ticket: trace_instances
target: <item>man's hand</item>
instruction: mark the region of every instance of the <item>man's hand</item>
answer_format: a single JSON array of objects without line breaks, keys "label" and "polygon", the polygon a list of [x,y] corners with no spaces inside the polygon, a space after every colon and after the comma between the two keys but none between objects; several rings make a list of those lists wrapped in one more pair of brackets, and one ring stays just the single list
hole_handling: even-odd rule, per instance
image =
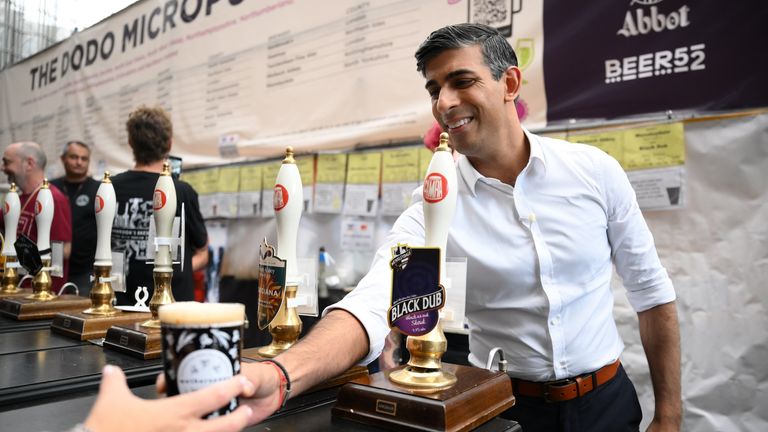
[{"label": "man's hand", "polygon": [[[245,393],[240,396],[240,405],[249,407],[251,412],[248,418],[248,425],[257,423],[265,419],[280,408],[282,391],[280,377],[276,368],[268,364],[254,363],[241,363],[241,373],[239,376],[246,380],[251,389],[246,395]],[[165,393],[166,387],[164,374],[159,374],[156,382],[156,386],[158,393]]]},{"label": "man's hand", "polygon": [[243,363],[241,373],[246,376],[255,385],[255,392],[248,398],[240,398],[241,403],[248,406],[253,410],[248,424],[254,424],[262,421],[279,409],[282,402],[282,397],[287,397],[287,395],[282,395],[283,390],[280,376],[277,368],[269,364],[263,363]]},{"label": "man's hand", "polygon": [[676,419],[663,419],[655,415],[654,418],[647,428],[647,432],[676,432],[680,430],[681,417],[677,417]]},{"label": "man's hand", "polygon": [[[312,331],[295,345],[274,359],[279,362],[286,368],[291,384],[291,395],[297,395],[328,379],[336,376],[364,357],[368,349],[367,335],[363,327],[353,315],[343,310],[334,310],[329,313],[313,327]],[[276,366],[266,363],[241,363],[241,374],[251,383],[253,390],[241,397],[240,404],[251,409],[248,424],[255,424],[265,419],[280,408],[283,398],[287,397],[281,380],[283,375]],[[164,374],[159,374],[157,382],[157,389],[159,393],[165,392]],[[322,357],[325,361],[317,362],[308,360]]]}]

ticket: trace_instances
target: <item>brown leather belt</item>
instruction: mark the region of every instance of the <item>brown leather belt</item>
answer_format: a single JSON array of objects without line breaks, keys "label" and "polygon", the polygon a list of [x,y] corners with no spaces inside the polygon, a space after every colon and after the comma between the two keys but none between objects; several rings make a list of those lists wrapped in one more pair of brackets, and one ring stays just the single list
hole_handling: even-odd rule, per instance
[{"label": "brown leather belt", "polygon": [[621,361],[617,359],[615,362],[605,366],[595,372],[582,375],[572,378],[548,382],[535,382],[512,378],[513,389],[513,393],[517,395],[531,397],[540,397],[549,402],[559,402],[571,400],[585,395],[601,385],[606,383],[615,377]]}]

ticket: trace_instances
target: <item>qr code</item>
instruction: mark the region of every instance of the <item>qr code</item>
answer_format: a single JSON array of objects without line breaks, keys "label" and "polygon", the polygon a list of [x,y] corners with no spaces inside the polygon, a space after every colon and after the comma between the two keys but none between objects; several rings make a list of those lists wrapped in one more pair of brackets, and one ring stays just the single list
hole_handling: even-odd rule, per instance
[{"label": "qr code", "polygon": [[509,8],[504,0],[476,0],[471,3],[475,3],[472,18],[471,16],[472,22],[492,26],[503,23],[509,17]]},{"label": "qr code", "polygon": [[512,36],[512,17],[522,9],[522,0],[469,0],[469,22],[488,25],[497,29],[506,37]]}]

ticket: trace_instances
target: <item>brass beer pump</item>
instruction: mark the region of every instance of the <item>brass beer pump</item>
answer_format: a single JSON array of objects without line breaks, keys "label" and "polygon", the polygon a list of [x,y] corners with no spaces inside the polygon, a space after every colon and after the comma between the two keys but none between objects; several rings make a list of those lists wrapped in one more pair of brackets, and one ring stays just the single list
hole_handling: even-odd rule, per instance
[{"label": "brass beer pump", "polygon": [[29,320],[53,318],[58,312],[77,310],[81,310],[90,304],[89,300],[80,296],[67,294],[59,295],[52,292],[52,285],[51,268],[52,261],[50,235],[54,214],[54,199],[47,179],[43,179],[43,183],[38,190],[34,204],[35,222],[37,229],[37,249],[41,256],[40,257],[42,266],[32,278],[32,294],[24,297],[6,298],[0,303],[0,313],[17,320]]},{"label": "brass beer pump", "polygon": [[115,212],[115,194],[111,183],[109,171],[106,171],[96,196],[95,209],[97,225],[97,250],[95,256],[93,281],[90,292],[91,307],[82,312],[86,314],[102,316],[113,316],[121,312],[113,306],[114,292],[112,288],[111,277],[112,264],[111,257],[111,228]]},{"label": "brass beer pump", "polygon": [[298,340],[302,327],[302,323],[295,307],[288,307],[288,300],[296,297],[297,289],[297,285],[286,286],[285,299],[274,320],[269,326],[269,332],[272,337],[272,341],[269,345],[259,348],[257,352],[260,357],[271,358],[275,357],[295,344]]},{"label": "brass beer pump", "polygon": [[35,204],[35,217],[38,231],[37,246],[40,252],[43,266],[33,278],[33,294],[24,298],[31,300],[38,301],[49,301],[58,297],[52,291],[52,279],[50,274],[51,258],[50,232],[54,211],[54,203],[48,180],[45,178],[39,190]]},{"label": "brass beer pump", "polygon": [[277,254],[286,260],[286,278],[285,297],[275,317],[269,325],[269,331],[272,337],[271,343],[257,350],[259,356],[270,358],[274,357],[291,347],[299,338],[303,326],[295,306],[290,305],[296,297],[298,289],[298,277],[296,251],[296,246],[299,224],[303,207],[303,192],[300,174],[294,158],[293,147],[288,147],[277,176],[273,201],[276,217],[278,235]]},{"label": "brass beer pump", "polygon": [[0,296],[17,294],[23,291],[18,287],[19,279],[17,257],[14,242],[16,240],[17,228],[20,212],[20,202],[17,188],[15,183],[11,183],[10,189],[5,198],[3,214],[5,226],[5,233],[2,254],[5,258],[4,269],[2,279],[0,282]]},{"label": "brass beer pump", "polygon": [[176,189],[171,176],[169,162],[164,162],[163,170],[158,179],[153,194],[153,215],[156,228],[155,245],[156,249],[153,273],[154,290],[149,306],[151,314],[142,323],[136,322],[129,325],[114,325],[107,331],[104,343],[105,348],[117,350],[130,355],[145,359],[157,358],[161,356],[161,342],[160,321],[158,315],[158,308],[165,304],[174,303],[172,288],[173,265],[172,250],[175,244],[172,234],[177,205]]},{"label": "brass beer pump", "polygon": [[[423,391],[438,391],[449,387],[456,383],[457,379],[454,374],[442,369],[441,359],[447,348],[447,341],[439,319],[437,325],[428,333],[422,336],[408,336],[406,340],[406,347],[410,354],[408,366],[392,373],[389,377],[394,383]],[[445,252],[449,227],[454,215],[456,199],[456,174],[451,151],[448,145],[448,133],[441,133],[439,145],[436,149],[426,175],[437,171],[447,179],[448,188],[447,195],[440,202],[434,203],[424,202],[424,211],[426,238],[425,245],[429,247],[440,247],[440,277],[441,283],[445,283]]]},{"label": "brass beer pump", "polygon": [[175,216],[177,204],[176,193],[170,171],[170,166],[169,162],[164,162],[162,172],[157,182],[153,197],[154,218],[157,235],[156,239],[158,243],[153,272],[154,291],[149,306],[153,318],[142,323],[142,327],[160,329],[160,321],[158,315],[158,310],[161,305],[175,302],[172,291],[171,283],[173,275],[171,245],[168,241],[171,237],[173,222]]},{"label": "brass beer pump", "polygon": [[[259,294],[258,327],[263,330],[268,330],[272,338],[270,345],[243,350],[243,358],[257,360],[274,357],[287,350],[297,342],[301,333],[302,325],[297,308],[297,303],[302,301],[302,295],[298,295],[301,277],[298,269],[296,248],[300,220],[304,206],[303,189],[300,172],[294,156],[293,147],[287,147],[285,155],[275,180],[273,203],[276,218],[278,239],[276,249],[266,244],[266,238],[262,246],[262,252],[268,250],[270,254],[281,259],[277,261],[274,256],[260,263],[259,286]],[[264,307],[262,300],[269,298],[269,305],[278,297],[262,297],[270,283],[272,273],[267,268],[281,260],[285,260],[285,278],[280,307]],[[306,398],[313,399],[313,392],[326,390],[352,380],[367,376],[367,368],[363,366],[354,366],[342,374],[326,381],[305,392]],[[297,397],[297,404],[302,405],[303,395]],[[279,264],[274,267],[283,269]]]},{"label": "brass beer pump", "polygon": [[112,272],[111,230],[116,211],[116,198],[109,172],[106,171],[94,199],[94,207],[97,229],[97,239],[94,266],[94,274],[90,292],[90,308],[77,312],[65,312],[57,314],[51,326],[52,331],[77,339],[86,340],[104,338],[111,325],[130,324],[145,320],[151,316],[149,313],[125,312],[113,306],[115,296],[113,288],[114,279]]}]

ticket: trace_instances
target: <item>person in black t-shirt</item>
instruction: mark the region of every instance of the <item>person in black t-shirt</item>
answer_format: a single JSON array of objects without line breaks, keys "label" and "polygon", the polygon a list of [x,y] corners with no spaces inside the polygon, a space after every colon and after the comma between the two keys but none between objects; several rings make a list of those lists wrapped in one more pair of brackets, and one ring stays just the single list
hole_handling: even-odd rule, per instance
[{"label": "person in black t-shirt", "polygon": [[[135,293],[138,287],[147,287],[148,295],[144,304],[148,305],[153,293],[153,265],[146,263],[148,249],[155,246],[147,242],[150,221],[153,216],[153,197],[155,186],[172,144],[172,126],[169,115],[160,107],[152,108],[142,106],[131,113],[126,124],[129,144],[133,152],[135,165],[133,169],[112,177],[112,181],[116,195],[116,212],[112,232],[112,249],[116,252],[123,252],[126,256],[126,293],[116,293],[117,305],[136,305]],[[193,271],[207,265],[207,233],[199,207],[198,195],[188,183],[174,179],[177,197],[177,216],[180,216],[183,202],[185,213],[184,271],[175,264],[171,288],[176,301],[194,301]]]},{"label": "person in black t-shirt", "polygon": [[91,150],[88,145],[79,141],[69,141],[62,152],[61,160],[65,170],[65,176],[50,181],[68,196],[72,220],[72,247],[69,262],[69,281],[76,284],[81,295],[88,296],[91,286],[90,275],[92,274],[97,236],[94,206],[94,201],[100,182],[92,178],[88,174]]}]

